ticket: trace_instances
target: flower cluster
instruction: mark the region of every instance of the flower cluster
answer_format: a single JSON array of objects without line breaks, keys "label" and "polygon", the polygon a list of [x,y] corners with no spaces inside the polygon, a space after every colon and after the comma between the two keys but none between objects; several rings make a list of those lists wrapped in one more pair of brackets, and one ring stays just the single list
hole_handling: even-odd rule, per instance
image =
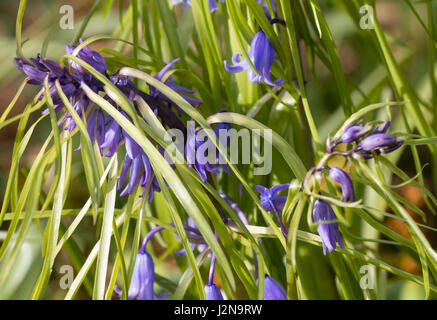
[{"label": "flower cluster", "polygon": [[[146,251],[147,245],[154,235],[167,228],[159,226],[150,231],[143,240],[140,250],[137,255],[134,267],[130,286],[128,290],[128,299],[147,300],[152,300],[155,298],[163,298],[167,296],[167,292],[159,295],[154,292],[154,265],[152,257]],[[223,295],[219,288],[214,282],[214,277],[216,261],[216,256],[211,252],[209,247],[192,219],[189,217],[186,224],[183,225],[187,235],[192,250],[196,250],[201,254],[208,254],[211,258],[208,279],[208,281],[204,287],[205,296],[207,300],[224,300]],[[265,274],[264,283],[264,300],[286,300],[287,296],[285,291],[278,281]],[[242,211],[232,199],[220,190],[221,197],[237,212],[243,223],[248,224],[248,220]],[[185,256],[185,250],[174,251],[177,256]],[[254,253],[255,276],[258,275],[257,261]],[[120,296],[123,291],[116,287],[116,291]],[[173,222],[168,225],[174,227]],[[181,240],[176,235],[176,239]]]},{"label": "flower cluster", "polygon": [[387,133],[387,132],[391,125],[391,121],[386,121],[378,126],[367,125],[365,126],[361,123],[353,123],[347,126],[342,133],[338,140],[328,143],[327,153],[332,153],[338,144],[355,144],[354,148],[350,150],[350,153],[354,153],[359,155],[365,159],[370,159],[377,155],[389,153],[396,150],[403,145],[403,140]]},{"label": "flower cluster", "polygon": [[[159,192],[160,188],[154,174],[148,157],[139,145],[120,126],[118,122],[99,108],[92,105],[81,87],[84,83],[96,93],[100,92],[105,93],[103,83],[86,70],[80,64],[73,62],[68,66],[62,66],[54,61],[45,59],[43,59],[39,53],[36,58],[29,61],[22,58],[15,58],[14,62],[17,68],[27,75],[29,84],[43,86],[47,77],[50,94],[57,112],[64,110],[63,119],[60,124],[64,125],[64,129],[72,132],[77,126],[72,116],[65,108],[55,84],[59,82],[61,89],[81,119],[87,123],[87,132],[92,143],[96,143],[102,156],[106,148],[106,157],[112,157],[124,144],[126,153],[118,183],[118,190],[122,190],[120,195],[132,194],[138,185],[143,189],[142,196],[147,189],[149,201],[153,199],[153,192]],[[187,131],[180,118],[181,111],[175,103],[154,87],[149,87],[149,94],[139,90],[128,77],[120,76],[118,71],[112,75],[108,74],[106,62],[101,54],[84,45],[77,53],[77,57],[84,61],[114,84],[136,105],[136,98],[140,97],[145,100],[165,127]],[[164,82],[167,86],[176,91],[188,102],[194,104],[200,104],[201,102],[186,95],[195,92],[174,83],[175,79],[170,77]],[[160,81],[179,59],[175,59],[168,64],[157,74],[156,79]],[[66,45],[66,54],[72,54],[77,50],[77,46]],[[131,121],[129,117],[118,105],[117,107],[121,114]],[[116,105],[116,103],[108,95],[104,94],[104,98]],[[38,98],[42,99],[44,95],[43,91]],[[177,115],[172,111],[173,107],[177,111]],[[42,112],[47,113],[48,109]]]},{"label": "flower cluster", "polygon": [[[123,148],[125,152],[117,187],[121,196],[135,193],[138,187],[142,190],[141,196],[147,195],[149,202],[153,200],[153,194],[161,190],[148,157],[137,141],[124,130],[118,121],[94,104],[83,89],[86,86],[112,104],[128,121],[133,122],[130,116],[108,93],[104,82],[113,84],[130,100],[135,108],[141,110],[138,101],[144,100],[166,129],[180,129],[186,136],[184,151],[190,168],[196,170],[203,182],[208,181],[209,175],[213,173],[230,172],[221,155],[211,140],[205,141],[206,136],[202,127],[195,127],[192,132],[181,121],[182,109],[170,98],[153,86],[149,86],[147,91],[140,90],[130,78],[122,74],[119,70],[113,73],[108,71],[108,67],[104,58],[100,53],[84,45],[81,40],[80,45],[66,45],[65,50],[67,54],[75,56],[84,63],[69,58],[67,66],[44,58],[39,53],[35,59],[14,58],[14,62],[17,68],[28,76],[28,83],[42,87],[38,99],[43,100],[47,82],[49,94],[53,102],[55,111],[62,114],[59,124],[65,130],[72,133],[77,129],[76,116],[68,111],[61,96],[65,95],[68,101],[67,106],[71,105],[81,120],[85,123],[88,137],[102,156],[113,157]],[[271,70],[276,54],[275,49],[263,30],[256,33],[250,45],[248,60],[242,60],[240,53],[233,54],[231,65],[224,61],[225,70],[233,74],[247,70],[249,82],[262,83],[272,86],[281,86],[285,80],[281,78],[272,81]],[[152,237],[165,227],[159,226],[149,232],[144,239],[135,261],[129,288],[124,288],[127,292],[128,299],[148,300],[165,297],[154,293],[155,268],[152,256],[146,250],[147,244]],[[206,298],[210,300],[224,300],[222,293],[214,281],[216,258],[192,219],[189,217],[184,227],[192,249],[211,257],[208,281],[204,288]],[[260,193],[261,207],[267,211],[274,211],[283,234],[286,238],[288,230],[284,225],[280,216],[287,198],[277,194],[289,188],[289,183],[268,189],[262,186],[255,186]],[[190,96],[194,91],[176,84],[173,76],[166,76],[179,60],[178,57],[166,65],[156,74],[155,79],[164,83],[191,104],[197,105],[203,103]],[[264,297],[268,300],[281,300],[288,298],[281,284],[269,275],[264,276]],[[269,0],[270,6],[263,0],[256,0],[262,6],[271,24],[281,22],[276,17],[276,6],[274,1]],[[219,139],[219,145],[228,145],[230,137],[225,135],[227,141],[221,140],[223,131],[226,135],[231,128],[231,124],[222,122],[215,125],[214,132]],[[248,220],[242,211],[232,199],[220,190],[219,195],[237,212],[244,224],[249,224]],[[211,13],[218,9],[218,0],[208,0]],[[208,160],[208,155],[198,156],[203,150],[212,150],[213,161]],[[182,2],[187,6],[191,6],[191,0],[171,0],[175,5]],[[255,280],[258,276],[256,255],[254,253]],[[337,180],[345,190],[348,187],[339,176]],[[184,249],[174,252],[178,256],[183,256],[187,253]],[[269,9],[273,9],[275,17],[271,19]],[[160,152],[164,151],[157,143],[153,141]],[[119,294],[124,293],[116,286],[115,291]],[[230,221],[223,216],[223,221],[228,224]],[[44,115],[49,110],[43,110]]]},{"label": "flower cluster", "polygon": [[[343,169],[336,167],[330,167],[325,165],[331,155],[340,155],[348,158],[357,155],[365,159],[370,159],[381,154],[389,153],[399,148],[403,144],[403,140],[387,133],[392,122],[386,121],[378,125],[364,125],[361,123],[353,123],[347,126],[343,131],[339,133],[339,137],[333,141],[328,140],[326,155],[322,159],[318,166],[309,171],[310,176],[311,175],[328,170],[328,175],[332,180],[340,185],[342,192],[341,201],[346,202],[352,202],[356,201],[355,193],[353,183],[350,177]],[[336,249],[337,242],[341,248],[345,248],[340,234],[336,215],[329,202],[322,199],[318,199],[314,202],[313,213],[314,222],[318,224],[317,230],[322,240],[323,250],[326,255],[326,248],[330,252]],[[339,144],[352,145],[352,148],[345,152],[336,150],[336,148]]]}]

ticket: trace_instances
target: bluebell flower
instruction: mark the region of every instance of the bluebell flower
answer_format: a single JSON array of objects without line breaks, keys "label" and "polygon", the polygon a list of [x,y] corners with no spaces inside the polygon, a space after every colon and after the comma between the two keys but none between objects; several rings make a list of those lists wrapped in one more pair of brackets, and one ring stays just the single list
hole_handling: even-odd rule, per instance
[{"label": "bluebell flower", "polygon": [[[85,47],[81,48],[77,55],[77,57],[84,61],[90,65],[99,72],[106,75],[107,67],[106,62],[102,56],[96,51],[91,49],[87,46],[83,46]],[[77,47],[75,44],[71,46],[66,43],[65,48],[67,54],[72,54]],[[71,66],[75,69],[82,72],[84,70],[82,66],[72,61]],[[82,43],[82,40],[79,41]]]},{"label": "bluebell flower", "polygon": [[276,185],[269,189],[259,185],[256,185],[255,188],[260,194],[260,203],[262,208],[267,211],[274,211],[277,219],[280,225],[281,231],[285,238],[289,234],[287,229],[284,225],[280,216],[280,212],[282,212],[286,202],[287,198],[286,196],[280,196],[277,194],[281,191],[289,188],[289,184],[284,184],[280,185]]},{"label": "bluebell flower", "polygon": [[[168,293],[158,294],[154,293],[154,286],[155,270],[153,260],[150,254],[146,251],[140,250],[137,255],[128,292],[128,299],[131,300],[135,299],[138,300],[152,300],[155,298],[162,299],[168,296]],[[114,290],[117,294],[121,295],[122,291],[116,286]]]},{"label": "bluebell flower", "polygon": [[330,253],[335,249],[338,242],[340,248],[345,248],[339,230],[336,216],[332,208],[329,203],[321,199],[317,199],[314,204],[313,211],[313,216],[314,222],[319,223],[317,231],[322,241],[324,255],[326,255],[326,247]]},{"label": "bluebell flower", "polygon": [[389,119],[388,121],[383,122],[382,124],[378,125],[372,133],[372,134],[379,133],[386,133],[390,127],[392,123]]},{"label": "bluebell flower", "polygon": [[274,279],[273,278],[266,275],[264,281],[264,300],[287,300],[287,296],[285,291],[283,287]]},{"label": "bluebell flower", "polygon": [[355,196],[354,187],[352,182],[349,176],[346,172],[341,169],[337,167],[332,167],[330,168],[329,169],[329,176],[335,181],[340,184],[340,185],[342,189],[342,195],[341,200],[347,202],[351,202],[355,201]]},{"label": "bluebell flower", "polygon": [[[198,105],[202,103],[202,102],[196,99],[190,97],[184,94],[191,94],[195,93],[195,90],[191,90],[181,86],[174,83],[175,79],[172,77],[170,77],[163,82],[164,84],[175,91],[178,91],[179,95],[185,99],[188,103]],[[181,110],[173,101],[163,94],[158,90],[152,86],[150,86],[150,96],[157,99],[160,99],[170,104],[170,106],[175,106],[180,116],[181,116]],[[180,60],[180,58],[176,58],[165,66],[154,78],[162,82],[163,77],[174,65],[174,64]]]},{"label": "bluebell flower", "polygon": [[383,154],[391,152],[401,147],[404,141],[401,139],[385,133],[375,133],[377,134],[372,134],[363,139],[358,145],[357,150],[358,151],[365,155],[374,152],[378,154],[382,153]]},{"label": "bluebell flower", "polygon": [[[218,9],[218,7],[217,0],[208,0],[211,13]],[[185,6],[187,6],[191,7],[191,0],[171,0],[174,6],[180,3],[184,3]],[[223,3],[226,0],[221,0],[219,1]]]},{"label": "bluebell flower", "polygon": [[[207,173],[209,172],[219,174],[223,170],[228,173],[231,171],[221,158],[221,155],[211,140],[204,133],[202,127],[198,126],[191,132],[193,130],[188,130],[187,139],[185,146],[185,153],[189,167],[193,168],[197,171],[204,182],[207,180]],[[209,161],[206,150],[215,150],[214,164]],[[227,125],[216,127],[215,132],[218,137],[219,133],[217,130],[229,128]],[[201,148],[205,150],[205,154],[201,154],[197,151]],[[222,145],[226,143],[226,141],[221,141]],[[216,164],[221,164],[218,166],[214,165]]]},{"label": "bluebell flower", "polygon": [[206,300],[224,300],[224,299],[219,289],[216,285],[212,283],[213,284],[206,284],[204,288],[206,297]]},{"label": "bluebell flower", "polygon": [[140,251],[137,255],[132,275],[132,277],[128,293],[128,298],[131,299],[137,298],[139,300],[153,300],[154,294],[153,286],[154,284],[154,265],[153,260],[149,253]]},{"label": "bluebell flower", "polygon": [[361,124],[353,123],[346,127],[341,136],[340,142],[344,144],[348,144],[354,142],[358,140],[365,135],[371,130],[371,127],[365,126]]},{"label": "bluebell flower", "polygon": [[281,86],[284,82],[283,78],[279,78],[274,81],[271,79],[270,75],[272,64],[275,58],[275,51],[273,46],[265,33],[261,29],[254,37],[251,43],[248,55],[252,63],[258,74],[256,74],[246,59],[240,60],[242,56],[239,52],[233,55],[232,60],[233,65],[229,65],[226,60],[224,63],[226,71],[232,73],[238,73],[248,69],[248,81],[255,83],[261,83],[261,80],[267,84],[273,86]]},{"label": "bluebell flower", "polygon": [[260,194],[260,200],[262,208],[267,211],[271,211],[275,209],[279,211],[282,211],[287,200],[287,196],[279,196],[278,193],[289,188],[289,184],[282,184],[280,185],[276,185],[269,189],[264,187],[260,185],[256,185],[255,188]]},{"label": "bluebell flower", "polygon": [[90,117],[87,121],[87,131],[90,139],[93,144],[96,139],[97,144],[99,147],[100,153],[103,154],[103,150],[102,145],[105,139],[105,117],[103,112],[101,109],[97,109],[92,112],[92,113]]},{"label": "bluebell flower", "polygon": [[[104,156],[109,157],[113,156],[119,147],[124,141],[123,131],[121,127],[118,122],[109,116],[107,116],[107,123],[104,137],[103,141],[100,146],[101,150],[108,148],[108,152]],[[122,114],[126,114],[122,111],[121,112]]]},{"label": "bluebell flower", "polygon": [[126,154],[119,179],[117,190],[120,190],[124,184],[129,170],[129,178],[126,186],[120,194],[121,197],[127,194],[132,194],[138,184],[138,182],[143,189],[143,195],[148,185],[150,185],[149,190],[149,202],[151,202],[153,198],[153,192],[155,191],[159,192],[160,188],[152,169],[151,165],[147,156],[140,146],[123,130],[124,140],[125,140]]},{"label": "bluebell flower", "polygon": [[276,0],[257,0],[257,1],[259,5],[263,5],[263,9],[266,16],[270,19],[270,14],[269,7],[267,3],[267,1],[271,1],[272,6],[274,13],[274,17],[278,16],[277,15],[277,7],[275,1]]}]

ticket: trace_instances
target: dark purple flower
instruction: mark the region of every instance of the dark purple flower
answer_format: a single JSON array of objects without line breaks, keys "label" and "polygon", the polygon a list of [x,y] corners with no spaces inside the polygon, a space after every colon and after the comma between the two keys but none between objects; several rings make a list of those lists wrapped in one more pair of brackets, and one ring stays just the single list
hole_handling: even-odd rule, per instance
[{"label": "dark purple flower", "polygon": [[263,31],[259,31],[254,37],[251,43],[248,55],[252,63],[258,74],[255,73],[247,60],[240,60],[242,55],[239,53],[234,54],[232,58],[233,66],[228,65],[227,61],[224,61],[226,71],[232,73],[238,73],[248,69],[248,81],[255,83],[261,83],[261,79],[267,84],[273,86],[279,86],[285,82],[281,77],[274,81],[270,78],[271,67],[275,57],[275,51],[273,46]]},{"label": "dark purple flower", "polygon": [[[93,50],[86,46],[85,46],[78,52],[77,57],[84,61],[90,65],[99,72],[106,75],[107,67],[106,62],[102,56],[98,52]],[[75,45],[70,46],[66,43],[65,48],[67,54],[73,54],[73,53],[77,46]],[[72,67],[77,70],[81,72],[83,71],[83,67],[76,63],[72,61]],[[79,41],[82,43],[82,40]]]},{"label": "dark purple flower", "polygon": [[323,247],[323,252],[326,256],[326,247],[330,253],[335,250],[337,242],[338,242],[340,248],[344,248],[344,246],[339,230],[336,216],[330,204],[323,200],[317,199],[314,204],[313,211],[313,217],[315,222],[319,224],[317,228],[317,231],[322,241]]},{"label": "dark purple flower", "polygon": [[354,187],[352,182],[349,176],[346,172],[341,169],[337,167],[332,167],[330,168],[329,169],[329,176],[335,181],[340,184],[340,185],[342,189],[342,195],[341,200],[347,202],[351,202],[355,201],[355,196]]},{"label": "dark purple flower", "polygon": [[138,184],[138,182],[143,189],[143,195],[148,185],[149,186],[149,202],[151,202],[153,198],[153,191],[160,191],[160,188],[152,169],[151,165],[147,156],[138,144],[123,130],[124,140],[125,140],[126,154],[119,179],[117,190],[120,190],[124,184],[129,170],[129,178],[126,187],[120,194],[121,197],[127,194],[132,194]]},{"label": "dark purple flower", "polygon": [[216,285],[214,284],[206,284],[204,288],[206,297],[206,300],[224,300],[224,299],[220,291]]},{"label": "dark purple flower", "polygon": [[255,188],[260,194],[260,200],[261,206],[264,210],[269,211],[274,211],[280,226],[282,234],[287,238],[288,233],[287,229],[283,223],[279,212],[282,212],[286,202],[288,196],[280,196],[276,194],[283,190],[288,189],[289,184],[283,184],[281,185],[273,186],[272,188],[268,189],[262,186],[256,184]]},{"label": "dark purple flower", "polygon": [[264,300],[287,300],[287,296],[285,291],[283,287],[274,279],[266,275],[264,281]]},{"label": "dark purple flower", "polygon": [[93,144],[95,140],[96,141],[99,147],[101,155],[102,153],[103,155],[103,150],[102,145],[104,141],[105,137],[105,117],[102,110],[98,109],[97,109],[92,112],[92,113],[90,117],[87,121],[87,131],[91,141]]},{"label": "dark purple flower", "polygon": [[[267,2],[268,0],[257,0],[257,1],[259,5],[263,5],[263,9],[266,16],[270,19],[271,14],[270,16],[269,8]],[[277,16],[277,9],[276,4],[274,0],[271,0],[272,7],[274,12],[274,16]]]},{"label": "dark purple flower", "polygon": [[264,187],[260,185],[256,185],[255,188],[260,194],[260,198],[261,206],[264,210],[268,211],[272,211],[276,208],[277,211],[282,211],[287,200],[287,196],[279,196],[278,193],[283,190],[288,189],[289,184],[283,184],[281,185],[276,185],[269,189]]},{"label": "dark purple flower", "polygon": [[[168,87],[176,91],[183,92],[178,94],[191,104],[201,104],[202,102],[196,99],[187,96],[181,93],[185,93],[192,94],[196,91],[185,88],[174,83],[175,79],[170,77],[163,82],[168,86]],[[180,60],[180,58],[176,58],[165,66],[156,76],[155,79],[162,81],[163,76],[172,68],[174,64]],[[165,101],[173,104],[173,102],[167,97],[155,88],[151,86],[150,89],[150,96],[155,98],[159,98]]]},{"label": "dark purple flower", "polygon": [[358,145],[358,151],[372,152],[381,153],[388,153],[393,151],[397,149],[405,142],[401,139],[385,133],[375,133],[377,134],[372,134],[362,140]]},{"label": "dark purple flower", "polygon": [[368,133],[371,128],[366,126],[364,126],[361,124],[354,123],[346,127],[341,136],[340,142],[344,144],[348,144],[356,141]]},{"label": "dark purple flower", "polygon": [[105,134],[103,142],[100,146],[101,150],[108,148],[108,150],[105,156],[110,157],[114,155],[118,148],[124,140],[123,132],[121,127],[117,121],[113,119],[109,116],[107,116],[108,122],[106,126]]},{"label": "dark purple flower", "polygon": [[[188,129],[186,145],[185,146],[185,154],[190,168],[194,168],[199,174],[201,178],[204,183],[207,179],[207,172],[220,173],[220,168],[217,167],[208,160],[208,154],[206,154],[206,150],[213,149],[217,152],[215,146],[210,145],[211,148],[207,147],[212,143],[203,131],[203,129],[199,126],[192,130]],[[202,147],[205,151],[204,155],[198,151]]]}]

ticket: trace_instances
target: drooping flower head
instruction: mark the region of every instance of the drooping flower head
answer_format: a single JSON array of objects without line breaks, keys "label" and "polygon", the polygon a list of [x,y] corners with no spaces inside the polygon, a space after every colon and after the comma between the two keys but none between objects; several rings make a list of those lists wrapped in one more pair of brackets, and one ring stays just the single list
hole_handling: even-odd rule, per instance
[{"label": "drooping flower head", "polygon": [[140,146],[123,130],[126,149],[126,155],[123,164],[119,180],[117,189],[120,190],[124,184],[129,170],[129,178],[126,186],[120,194],[120,196],[124,196],[126,194],[132,194],[138,184],[138,182],[143,189],[143,195],[147,187],[149,187],[149,203],[153,198],[153,191],[160,191],[160,188],[155,176],[149,160],[147,156]]},{"label": "drooping flower head", "polygon": [[[154,266],[153,260],[149,253],[144,251],[140,251],[137,255],[128,292],[128,299],[131,300],[135,299],[138,300],[153,300],[155,296],[154,291],[154,279],[155,275]],[[120,296],[122,294],[121,290],[116,287],[115,290]]]},{"label": "drooping flower head", "polygon": [[355,194],[353,184],[349,176],[346,172],[341,169],[337,167],[333,167],[329,168],[329,176],[335,181],[340,184],[340,185],[342,189],[342,195],[341,199],[342,201],[351,202],[355,201]]},{"label": "drooping flower head", "polygon": [[255,73],[247,60],[241,60],[242,55],[239,53],[233,54],[232,61],[233,65],[229,65],[225,59],[224,63],[226,71],[232,73],[238,73],[247,70],[248,80],[254,83],[261,83],[261,79],[265,83],[272,86],[280,86],[285,82],[281,77],[273,81],[270,75],[272,65],[275,58],[275,51],[273,46],[263,30],[256,33],[251,43],[248,55],[257,73]]},{"label": "drooping flower head", "polygon": [[283,287],[274,279],[271,277],[266,275],[264,279],[264,300],[287,300],[287,296],[285,291]]},{"label": "drooping flower head", "polygon": [[338,242],[340,248],[344,248],[344,246],[339,230],[336,216],[332,208],[329,203],[321,199],[317,199],[314,204],[313,211],[313,216],[314,222],[319,223],[317,231],[322,241],[323,247],[323,252],[326,256],[326,247],[330,253],[335,249]]}]

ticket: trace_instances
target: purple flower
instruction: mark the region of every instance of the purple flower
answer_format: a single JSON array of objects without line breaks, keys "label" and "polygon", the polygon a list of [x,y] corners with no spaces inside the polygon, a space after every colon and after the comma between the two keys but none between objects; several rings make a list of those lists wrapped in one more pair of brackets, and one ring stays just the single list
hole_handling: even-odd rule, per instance
[{"label": "purple flower", "polygon": [[[105,135],[102,143],[100,146],[101,150],[108,148],[108,150],[105,156],[110,157],[114,155],[118,148],[124,140],[123,131],[118,122],[113,119],[109,116],[107,116],[109,120],[105,131]],[[123,110],[122,113],[126,116]]]},{"label": "purple flower", "polygon": [[[217,0],[208,0],[210,8],[210,11],[213,12],[218,9]],[[187,6],[191,7],[191,0],[171,0],[174,6],[175,5],[176,5],[183,2],[185,6]],[[223,3],[226,0],[221,0],[219,1]]]},{"label": "purple flower", "polygon": [[224,299],[220,291],[216,285],[214,284],[206,284],[204,288],[206,297],[206,300],[224,300]]},{"label": "purple flower", "polygon": [[[78,52],[77,57],[84,61],[90,65],[99,72],[106,75],[107,67],[106,62],[102,56],[98,52],[91,49],[87,46],[85,46]],[[65,48],[67,54],[73,54],[73,53],[77,46],[75,45],[70,46],[66,43]],[[84,70],[82,66],[72,61],[72,67],[77,70],[81,72]],[[79,41],[82,43],[82,40]]]},{"label": "purple flower", "polygon": [[[163,82],[168,86],[168,87],[176,91],[183,92],[179,93],[186,101],[192,104],[201,104],[202,102],[198,100],[194,99],[181,93],[185,93],[192,94],[196,91],[185,88],[174,83],[175,79],[170,77]],[[163,76],[174,66],[174,64],[180,60],[180,58],[176,58],[165,66],[155,77],[157,80],[162,81]],[[174,103],[171,100],[155,88],[151,86],[150,89],[150,96],[156,98],[160,98],[170,103]]]},{"label": "purple flower", "polygon": [[405,142],[401,139],[385,133],[376,133],[370,135],[362,140],[358,145],[358,151],[371,152],[376,152],[377,154],[382,153],[388,153],[393,151],[397,149]]},{"label": "purple flower", "polygon": [[94,110],[87,122],[87,131],[89,136],[92,143],[96,140],[100,150],[100,153],[103,154],[103,150],[102,145],[104,141],[105,137],[105,117],[102,110],[98,109]]},{"label": "purple flower", "polygon": [[143,189],[143,195],[148,185],[150,185],[149,190],[149,202],[151,202],[153,198],[153,191],[160,191],[160,188],[152,169],[151,165],[147,156],[138,144],[123,130],[124,140],[125,138],[126,155],[123,164],[119,180],[117,189],[120,190],[124,184],[129,170],[129,178],[125,189],[120,194],[121,197],[127,194],[132,194],[138,184],[138,182]]},{"label": "purple flower", "polygon": [[[206,152],[207,150],[212,149],[216,150],[215,146],[211,145],[212,143],[204,133],[202,128],[199,126],[192,130],[189,129],[187,135],[187,139],[185,147],[185,154],[190,168],[194,168],[199,174],[201,178],[204,183],[207,179],[207,172],[220,173],[220,168],[217,167],[208,160],[208,156],[209,156]],[[202,154],[198,151],[201,147],[204,151],[205,149],[205,153]]]},{"label": "purple flower", "polygon": [[281,185],[276,185],[269,189],[264,187],[260,185],[256,185],[255,188],[260,194],[260,198],[261,206],[264,210],[269,211],[275,210],[282,211],[287,200],[287,196],[279,196],[278,193],[283,190],[288,189],[289,184],[283,184]]},{"label": "purple flower", "polygon": [[281,77],[274,81],[270,78],[271,67],[275,57],[275,51],[273,46],[266,35],[263,31],[259,31],[254,37],[251,43],[248,55],[252,63],[258,74],[255,73],[247,60],[240,60],[242,55],[239,53],[234,54],[232,58],[232,66],[229,65],[225,59],[224,63],[226,71],[232,73],[238,73],[248,69],[248,81],[255,83],[261,83],[261,79],[267,84],[273,86],[279,86],[285,82]]},{"label": "purple flower", "polygon": [[[167,292],[160,294],[154,293],[154,281],[155,273],[153,260],[149,253],[143,250],[140,250],[137,255],[128,292],[128,299],[131,300],[135,299],[138,300],[152,300],[155,298],[162,299],[168,296]],[[117,294],[121,295],[122,291],[116,286],[114,290]]]},{"label": "purple flower", "polygon": [[349,176],[346,172],[341,169],[337,167],[332,167],[330,168],[329,169],[329,176],[335,181],[340,184],[340,185],[342,189],[342,195],[341,200],[347,202],[351,202],[355,201],[355,196],[354,187],[352,182]]},{"label": "purple flower", "polygon": [[285,291],[283,287],[274,279],[266,275],[264,281],[264,300],[287,300],[287,296]]},{"label": "purple flower", "polygon": [[323,247],[323,252],[326,256],[326,247],[330,253],[335,250],[337,242],[338,242],[340,248],[345,248],[339,231],[338,224],[336,221],[336,216],[330,204],[320,199],[317,199],[314,204],[313,211],[313,217],[315,222],[319,224],[317,228],[317,231],[322,241]]},{"label": "purple flower", "polygon": [[344,144],[348,144],[356,141],[368,133],[371,128],[360,124],[353,123],[346,127],[341,136],[340,142]]},{"label": "purple flower", "polygon": [[[131,300],[135,299],[140,300],[153,300],[155,295],[153,287],[154,285],[154,265],[153,260],[149,253],[144,251],[140,251],[137,255],[128,292],[128,299]],[[121,295],[121,291],[117,288],[114,290]]]},{"label": "purple flower", "polygon": [[280,226],[282,234],[287,238],[288,233],[287,229],[283,223],[279,212],[282,212],[286,202],[287,198],[286,196],[277,196],[278,193],[283,190],[288,189],[289,184],[283,184],[281,185],[273,186],[272,188],[268,189],[260,185],[256,185],[255,188],[260,194],[260,200],[261,206],[264,210],[269,211],[274,211]]}]

